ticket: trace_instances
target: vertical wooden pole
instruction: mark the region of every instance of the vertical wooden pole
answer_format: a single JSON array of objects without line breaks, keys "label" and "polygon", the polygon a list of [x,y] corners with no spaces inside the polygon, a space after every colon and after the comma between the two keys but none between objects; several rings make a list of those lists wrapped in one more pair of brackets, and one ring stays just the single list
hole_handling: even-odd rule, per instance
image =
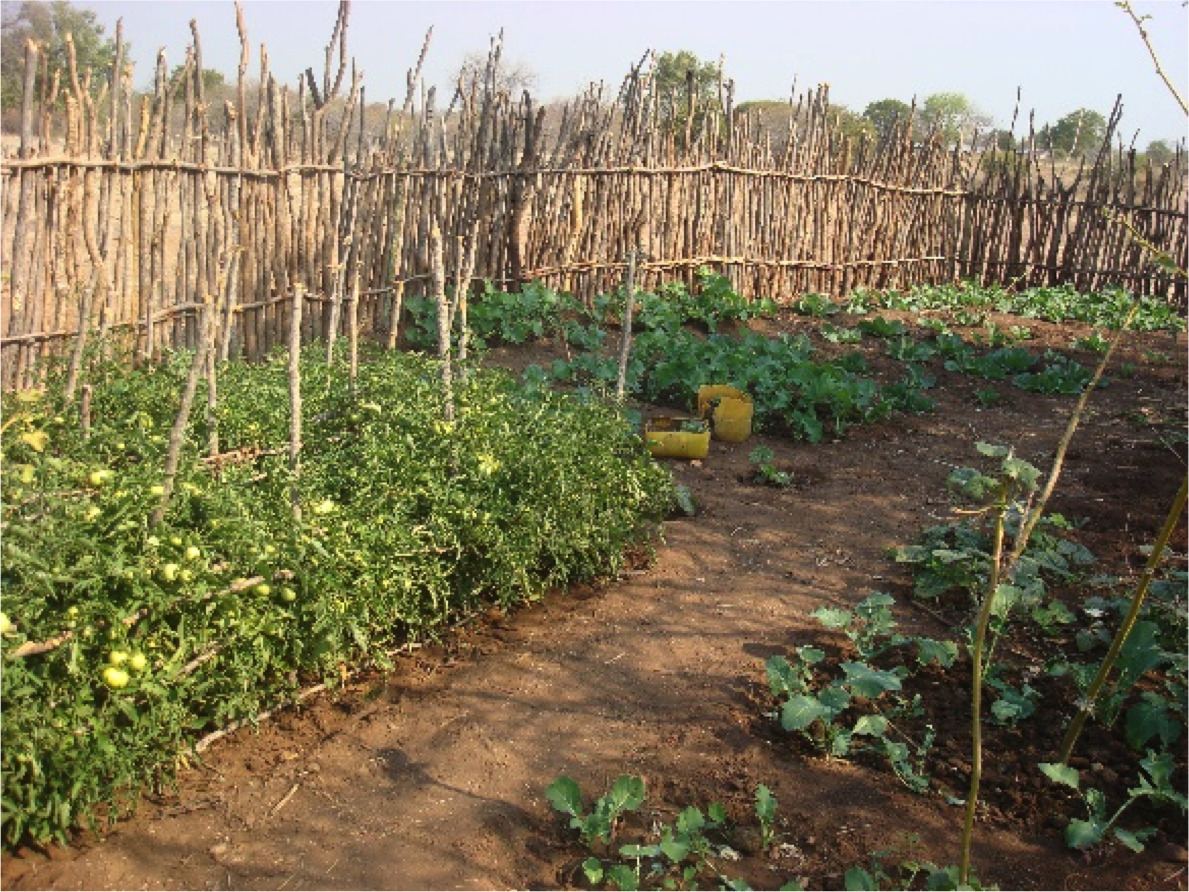
[{"label": "vertical wooden pole", "polygon": [[632,318],[634,306],[635,277],[638,254],[636,246],[632,245],[627,254],[627,267],[624,286],[626,296],[624,313],[623,317],[616,396],[618,402],[622,403],[624,399],[627,371],[630,353],[632,329]]},{"label": "vertical wooden pole", "polygon": [[438,223],[434,220],[430,234],[431,288],[437,308],[438,332],[438,351],[444,396],[444,404],[443,415],[446,422],[454,422],[454,410],[451,353],[451,336],[449,307],[445,292],[445,278],[441,230]]},{"label": "vertical wooden pole", "polygon": [[294,289],[290,322],[289,341],[289,360],[288,371],[291,414],[290,421],[289,461],[291,477],[291,505],[295,521],[300,521],[302,517],[299,482],[300,476],[300,455],[302,432],[302,401],[300,375],[300,360],[302,321],[304,298],[304,286],[298,282]]},{"label": "vertical wooden pole", "polygon": [[170,436],[164,473],[163,488],[160,504],[151,517],[151,526],[159,526],[163,520],[172,494],[175,479],[199,376],[205,367],[207,347],[209,340],[207,333],[211,323],[212,314],[209,300],[206,300],[201,309],[199,342],[183,392],[181,403]]}]

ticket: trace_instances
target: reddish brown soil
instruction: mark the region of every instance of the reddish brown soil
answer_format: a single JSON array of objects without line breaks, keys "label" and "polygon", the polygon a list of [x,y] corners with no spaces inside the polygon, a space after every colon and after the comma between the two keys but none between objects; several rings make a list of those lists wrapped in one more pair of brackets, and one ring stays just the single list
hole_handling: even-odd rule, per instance
[{"label": "reddish brown soil", "polygon": [[[1013,443],[1022,457],[1046,468],[1073,404],[1072,398],[1038,396],[1001,384],[1002,404],[979,411],[972,395],[987,383],[938,371],[937,412],[849,430],[843,440],[814,446],[766,436],[738,445],[715,442],[702,464],[674,463],[675,477],[692,489],[702,509],[696,517],[668,522],[652,565],[642,562],[618,581],[557,594],[512,615],[495,615],[403,660],[394,673],[364,679],[221,742],[181,776],[179,794],[145,800],[139,814],[98,843],[4,856],[4,889],[453,889],[581,887],[583,850],[544,797],[545,785],[565,772],[591,797],[625,772],[644,776],[649,798],[620,835],[635,842],[656,818],[670,821],[682,807],[720,801],[739,824],[754,828],[753,796],[766,783],[779,801],[777,857],[762,856],[749,830],[726,837],[744,858],[721,868],[757,888],[774,888],[796,876],[817,888],[842,888],[844,871],[878,849],[905,848],[909,833],[919,838],[918,857],[942,864],[956,864],[961,814],[938,790],[964,795],[969,759],[968,671],[924,672],[916,680],[939,736],[929,764],[935,792],[913,795],[877,760],[827,761],[780,730],[764,678],[764,659],[810,642],[837,654],[843,641],[807,616],[820,604],[852,605],[876,589],[895,593],[903,632],[947,636],[958,613],[951,605],[913,606],[906,571],[883,554],[949,514],[944,482],[953,466],[971,464],[976,440]],[[976,828],[974,862],[983,881],[1008,889],[1186,889],[1184,818],[1174,811],[1134,811],[1162,828],[1141,855],[1113,845],[1085,854],[1065,848],[1060,830],[1081,804],[1039,776],[1035,763],[1052,759],[1070,706],[1069,690],[1047,683],[1038,715],[1015,730],[988,729],[984,809]],[[1135,361],[1139,373],[1095,394],[1052,508],[1089,522],[1077,536],[1101,558],[1094,572],[1135,573],[1185,472],[1184,450],[1160,442],[1157,421],[1184,431],[1186,338],[1139,334],[1119,359]],[[1077,765],[1116,804],[1136,778],[1136,756],[1093,725],[1080,743]],[[762,442],[797,482],[786,490],[751,484],[748,453]],[[1036,335],[1029,347],[1065,349],[1084,329],[1024,321]],[[492,361],[516,368],[552,357],[551,347],[494,352]],[[1015,660],[1031,660],[1048,645],[1022,634],[1007,643]],[[863,347],[878,373],[900,377],[899,365],[882,361],[882,343],[868,339]],[[808,330],[818,323],[796,318],[755,324],[761,330]],[[1167,361],[1144,359],[1144,348],[1171,356]],[[1185,786],[1183,760],[1175,783]]]}]

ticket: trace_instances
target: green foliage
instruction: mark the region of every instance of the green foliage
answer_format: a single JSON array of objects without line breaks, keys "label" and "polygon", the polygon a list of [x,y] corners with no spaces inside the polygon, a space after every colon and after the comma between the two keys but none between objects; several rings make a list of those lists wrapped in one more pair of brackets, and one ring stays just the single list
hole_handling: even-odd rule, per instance
[{"label": "green foliage", "polygon": [[[970,282],[956,284],[917,286],[908,292],[888,291],[857,291],[850,296],[850,306],[866,310],[881,306],[891,310],[925,311],[944,311],[955,316],[965,313],[963,325],[985,321],[985,312],[990,310],[1057,323],[1070,321],[1083,322],[1096,328],[1118,330],[1137,298],[1121,288],[1107,288],[1097,292],[1081,292],[1071,285],[1036,287],[1017,292]],[[1185,330],[1185,321],[1168,301],[1152,297],[1142,297],[1130,328],[1141,331],[1165,330],[1177,332]]]},{"label": "green foliage", "polygon": [[820,328],[819,332],[826,340],[836,344],[852,344],[859,343],[862,339],[863,332],[857,328],[851,329],[836,327],[827,323]]},{"label": "green foliage", "polygon": [[890,321],[881,316],[877,316],[870,319],[865,319],[859,322],[857,327],[861,332],[880,338],[902,337],[906,334],[907,330],[903,323],[898,320]]},{"label": "green foliage", "polygon": [[[489,343],[520,345],[532,340],[562,332],[565,314],[574,312],[580,307],[571,295],[557,293],[537,282],[527,283],[519,293],[500,292],[488,281],[482,294],[474,297],[468,304],[468,321],[471,345],[480,350]],[[407,330],[407,338],[415,348],[436,349],[438,343],[437,322],[437,306],[429,297],[415,297],[404,302],[413,322]],[[563,330],[568,338],[584,339],[593,337],[587,332],[566,324]]]},{"label": "green foliage", "polygon": [[719,73],[717,64],[702,61],[691,51],[683,49],[675,52],[667,51],[656,57],[653,83],[663,124],[678,134],[679,143],[684,144],[684,131],[689,125],[696,134],[705,122],[707,106],[717,103]]},{"label": "green foliage", "polygon": [[[888,734],[893,728],[888,716],[904,713],[904,700],[895,696],[912,670],[902,661],[889,670],[877,669],[871,661],[897,648],[915,647],[920,666],[936,663],[943,668],[951,667],[959,655],[956,643],[898,635],[891,611],[895,599],[885,593],[875,592],[852,611],[822,606],[811,614],[823,627],[844,632],[851,640],[860,660],[838,664],[842,674],[824,685],[818,682],[824,671],[825,652],[811,647],[797,648],[795,663],[778,654],[765,663],[770,691],[775,698],[786,698],[780,716],[783,729],[800,733],[822,753],[843,758],[862,749],[872,749],[887,758],[896,776],[910,789],[921,794],[930,788],[924,765],[934,740],[933,726],[927,726],[925,737],[919,742],[910,739],[894,740]],[[856,698],[877,711],[856,713]],[[915,714],[915,702],[907,707]]]},{"label": "green foliage", "polygon": [[[728,846],[712,842],[711,835],[723,830],[727,822],[727,812],[721,804],[712,802],[705,812],[693,805],[683,808],[672,823],[654,822],[649,840],[622,844],[617,851],[618,857],[633,863],[600,857],[589,857],[581,864],[587,881],[596,888],[605,884],[620,890],[657,889],[697,889],[700,880],[711,876],[722,889],[749,889],[744,881],[725,877],[719,873],[715,862],[724,855],[738,856]],[[583,814],[582,796],[577,783],[562,775],[545,790],[547,797],[556,810],[570,816],[570,826],[578,830],[583,844],[602,854],[617,832],[619,820],[623,812],[639,810],[644,800],[644,784],[640,778],[622,775],[608,794],[597,801],[589,814]],[[757,791],[757,814],[765,833],[769,832],[775,811],[775,800],[762,784]]]},{"label": "green foliage", "polygon": [[[1028,391],[1049,394],[1077,395],[1084,391],[1093,377],[1093,371],[1073,360],[1049,350],[1045,356],[1047,363],[1041,371],[1034,373],[1027,372],[1017,375],[1013,379],[1014,385]],[[1107,380],[1102,377],[1097,386],[1106,386]]]},{"label": "green foliage", "polygon": [[868,138],[878,138],[878,132],[876,126],[864,116],[840,104],[831,103],[830,108],[833,123],[838,132],[844,137],[856,141]]},{"label": "green foliage", "polygon": [[967,97],[960,93],[944,92],[927,96],[920,111],[918,132],[921,137],[936,132],[946,146],[969,143],[975,130],[985,130],[990,126],[991,119],[979,110]]},{"label": "green foliage", "polygon": [[[92,69],[92,89],[96,97],[103,84],[108,83],[115,60],[115,45],[113,40],[104,38],[104,28],[93,10],[79,8],[67,0],[52,0],[48,2],[25,1],[14,5],[17,14],[10,18],[7,9],[0,46],[0,107],[6,110],[20,107],[23,90],[26,40],[33,40],[38,44],[47,62],[50,77],[60,71],[62,83],[68,85],[68,54],[65,35],[70,34],[73,39],[77,69],[81,79],[84,69]],[[40,65],[36,90],[48,89],[48,84],[41,84]],[[129,44],[124,44],[124,60],[129,60]],[[63,104],[68,88],[60,94],[58,101]]]},{"label": "green foliage", "polygon": [[1069,157],[1097,152],[1102,148],[1107,128],[1107,122],[1102,114],[1093,110],[1082,108],[1069,113],[1053,124],[1045,125],[1036,136],[1037,145],[1063,156]]},{"label": "green foliage", "polygon": [[793,483],[793,476],[787,472],[777,470],[773,462],[774,454],[768,446],[758,446],[749,454],[749,459],[756,467],[754,478],[756,482],[779,487],[787,487]]},{"label": "green foliage", "polygon": [[[974,601],[981,597],[989,579],[991,534],[983,516],[969,516],[926,528],[913,545],[897,547],[891,551],[895,561],[911,565],[914,578],[914,595],[932,601],[951,592],[965,593]],[[1081,545],[1059,534],[1065,528],[1059,518],[1048,517],[1040,520],[1008,583],[1002,584],[997,598],[998,610],[1005,616],[1016,607],[1031,609],[1042,606],[1049,586],[1055,582],[1066,583],[1074,579],[1079,567],[1092,563],[1095,557]],[[973,469],[956,470],[950,477],[951,488],[967,499],[982,501],[993,491],[997,480]],[[1008,531],[1019,528],[1021,505],[1009,509],[1006,520]],[[1021,462],[1025,482],[1034,480],[1034,469]]]},{"label": "green foliage", "polygon": [[777,807],[777,800],[765,785],[761,784],[757,786],[755,801],[755,812],[761,828],[761,848],[765,851],[769,851],[776,841],[775,822]]},{"label": "green foliage", "polygon": [[[940,867],[930,862],[919,860],[918,853],[921,847],[916,835],[907,835],[906,844],[909,851],[902,853],[897,847],[870,852],[867,868],[857,865],[848,868],[843,878],[844,888],[849,892],[853,892],[923,888],[929,890],[966,890],[997,889],[997,886],[984,887],[980,885],[976,875],[972,872],[966,884],[959,883],[957,866]],[[919,884],[923,876],[924,886]]]},{"label": "green foliage", "polygon": [[1101,355],[1106,353],[1110,346],[1110,342],[1101,337],[1100,332],[1094,332],[1091,336],[1075,338],[1072,343],[1073,349],[1080,349],[1090,351]]},{"label": "green foliage", "polygon": [[974,397],[979,406],[983,408],[988,408],[998,403],[1002,398],[1000,393],[993,388],[983,388],[974,390]]},{"label": "green foliage", "polygon": [[[629,545],[642,542],[673,503],[672,482],[622,417],[592,402],[548,391],[531,394],[501,374],[477,370],[455,385],[456,422],[445,425],[435,362],[381,351],[364,357],[353,397],[341,356],[328,368],[323,346],[304,350],[301,373],[306,413],[300,485],[303,520],[295,521],[290,505],[286,356],[278,354],[262,365],[223,365],[217,418],[222,444],[242,457],[216,466],[200,460],[208,435],[199,411],[187,431],[173,499],[160,527],[148,521],[159,500],[166,441],[191,357],[176,353],[163,366],[132,370],[123,361],[95,362],[88,371],[94,421],[89,438],[62,419],[73,414],[55,383],[42,399],[5,395],[2,568],[5,613],[16,629],[3,639],[3,836],[5,844],[62,837],[107,802],[111,818],[131,809],[143,786],[168,784],[179,757],[199,736],[270,708],[302,684],[339,678],[346,667],[389,665],[389,649],[427,636],[491,603],[509,605],[540,597],[546,588],[618,573]],[[44,653],[10,659],[13,648],[70,632],[72,637]],[[128,673],[122,686],[105,681],[109,668]],[[127,671],[136,652],[144,655],[144,668]]]},{"label": "green foliage", "polygon": [[894,132],[896,127],[907,125],[911,112],[911,108],[908,104],[896,99],[889,98],[868,104],[862,113],[864,117],[873,124],[880,138],[886,138]]},{"label": "green foliage", "polygon": [[597,840],[608,845],[620,818],[625,811],[636,811],[644,801],[645,787],[643,779],[634,776],[624,775],[618,778],[609,792],[597,800],[589,814],[585,814],[580,788],[572,778],[562,775],[546,788],[546,796],[555,809],[571,817],[570,826],[579,830],[584,843],[588,845]]},{"label": "green foliage", "polygon": [[1126,830],[1118,826],[1118,822],[1126,810],[1138,800],[1147,798],[1157,803],[1177,806],[1184,813],[1187,807],[1186,797],[1172,786],[1171,779],[1176,767],[1171,753],[1157,753],[1149,750],[1147,756],[1139,762],[1142,769],[1138,786],[1128,789],[1128,798],[1113,814],[1109,813],[1105,795],[1097,789],[1081,787],[1079,771],[1066,765],[1055,763],[1040,763],[1039,768],[1051,780],[1074,790],[1082,799],[1086,807],[1087,819],[1072,819],[1065,829],[1065,841],[1070,848],[1085,849],[1112,838],[1135,852],[1143,851],[1145,841],[1155,833],[1155,828],[1149,827],[1136,830]]},{"label": "green foliage", "polygon": [[1150,142],[1144,152],[1144,156],[1150,165],[1159,166],[1173,162],[1176,156],[1174,149],[1168,144],[1167,140],[1160,139]]},{"label": "green foliage", "polygon": [[841,307],[830,300],[827,296],[811,292],[805,294],[790,304],[790,308],[793,312],[804,315],[821,318],[833,315],[841,311]]}]

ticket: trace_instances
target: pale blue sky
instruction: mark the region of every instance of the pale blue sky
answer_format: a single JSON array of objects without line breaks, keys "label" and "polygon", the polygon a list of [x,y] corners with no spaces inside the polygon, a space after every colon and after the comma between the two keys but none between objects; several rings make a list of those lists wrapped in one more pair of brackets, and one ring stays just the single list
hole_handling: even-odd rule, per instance
[{"label": "pale blue sky", "polygon": [[[725,53],[728,73],[736,81],[737,99],[787,99],[795,76],[799,90],[823,82],[831,84],[831,99],[859,111],[872,101],[891,97],[906,101],[942,91],[963,92],[1002,126],[1009,124],[1018,86],[1023,88],[1023,123],[1028,109],[1036,110],[1038,126],[1083,106],[1107,113],[1119,92],[1124,98],[1123,132],[1128,140],[1139,129],[1139,148],[1156,138],[1180,139],[1186,135],[1186,119],[1159,79],[1131,21],[1108,0],[800,0],[793,2],[654,0],[533,0],[355,0],[351,14],[348,49],[363,72],[369,102],[404,97],[406,71],[414,64],[428,26],[435,26],[425,74],[444,91],[465,52],[486,49],[490,36],[505,29],[505,59],[522,62],[538,74],[538,98],[572,95],[588,82],[603,80],[613,89],[645,51],[688,49],[710,61]],[[149,84],[157,49],[164,47],[171,66],[184,60],[191,17],[198,20],[206,65],[234,79],[239,53],[233,3],[228,0],[78,0],[79,6],[96,10],[110,37],[120,16],[136,62],[135,85]],[[259,73],[259,43],[266,43],[272,70],[281,82],[293,85],[299,72],[311,66],[319,76],[336,11],[334,0],[248,0],[243,5],[252,48],[251,73]],[[1184,96],[1189,92],[1189,13],[1180,0],[1149,0],[1134,5],[1154,18],[1148,28],[1169,74]]]}]

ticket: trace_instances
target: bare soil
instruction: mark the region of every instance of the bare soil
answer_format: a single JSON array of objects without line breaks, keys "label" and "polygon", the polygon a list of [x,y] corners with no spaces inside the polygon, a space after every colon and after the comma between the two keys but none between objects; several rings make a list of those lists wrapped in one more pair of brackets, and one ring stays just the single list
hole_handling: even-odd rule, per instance
[{"label": "bare soil", "polygon": [[[600,795],[623,772],[644,776],[649,794],[641,813],[628,819],[621,836],[635,840],[657,819],[669,821],[685,806],[721,801],[738,824],[753,828],[756,785],[767,784],[779,802],[780,849],[768,856],[745,830],[726,838],[744,857],[721,868],[757,888],[774,888],[797,876],[815,888],[840,889],[847,866],[867,863],[870,852],[917,843],[916,856],[941,864],[957,863],[961,811],[943,793],[963,797],[969,766],[968,672],[923,672],[915,679],[939,735],[929,763],[935,790],[914,795],[879,761],[829,761],[780,730],[764,677],[765,658],[809,642],[837,653],[844,641],[807,616],[823,603],[850,607],[876,589],[896,595],[902,631],[945,637],[963,617],[959,605],[915,605],[906,569],[886,558],[885,549],[950,516],[944,483],[952,468],[976,462],[975,441],[1013,443],[1020,456],[1046,469],[1075,400],[1030,394],[1001,383],[1002,403],[983,411],[972,395],[987,382],[943,372],[936,363],[938,411],[848,430],[843,439],[814,446],[759,434],[743,445],[715,442],[703,463],[673,462],[674,475],[694,493],[701,511],[666,523],[663,541],[618,580],[556,593],[511,615],[496,613],[402,659],[395,672],[363,678],[221,741],[181,775],[177,794],[146,798],[138,814],[102,839],[3,856],[3,889],[425,889],[582,888],[585,851],[544,797],[545,787],[561,773],[572,775],[589,796]],[[973,859],[982,881],[1008,889],[1186,889],[1185,823],[1176,811],[1137,808],[1130,813],[1161,828],[1142,854],[1109,845],[1081,854],[1065,847],[1060,830],[1082,804],[1038,774],[1035,763],[1053,759],[1072,700],[1069,688],[1039,680],[1044,696],[1036,716],[1014,730],[990,727]],[[1052,509],[1088,522],[1077,535],[1100,559],[1093,572],[1136,574],[1186,469],[1184,447],[1166,445],[1157,434],[1164,423],[1184,431],[1186,336],[1131,335],[1118,361],[1136,363],[1137,373],[1098,392],[1075,443]],[[1074,765],[1116,804],[1136,780],[1137,756],[1093,724],[1082,738]],[[795,485],[781,489],[753,484],[748,454],[758,444],[770,446]],[[1032,349],[1068,349],[1084,328],[1001,318],[1033,329]],[[493,352],[491,362],[516,368],[559,354],[550,344]],[[1049,645],[1022,632],[1007,643],[1013,661],[1036,661]],[[901,377],[901,368],[882,359],[882,343],[868,338],[863,347],[878,375]],[[794,317],[751,325],[758,330],[810,331],[818,322]],[[1183,752],[1175,784],[1185,787]],[[1183,521],[1175,548],[1186,547]]]}]

